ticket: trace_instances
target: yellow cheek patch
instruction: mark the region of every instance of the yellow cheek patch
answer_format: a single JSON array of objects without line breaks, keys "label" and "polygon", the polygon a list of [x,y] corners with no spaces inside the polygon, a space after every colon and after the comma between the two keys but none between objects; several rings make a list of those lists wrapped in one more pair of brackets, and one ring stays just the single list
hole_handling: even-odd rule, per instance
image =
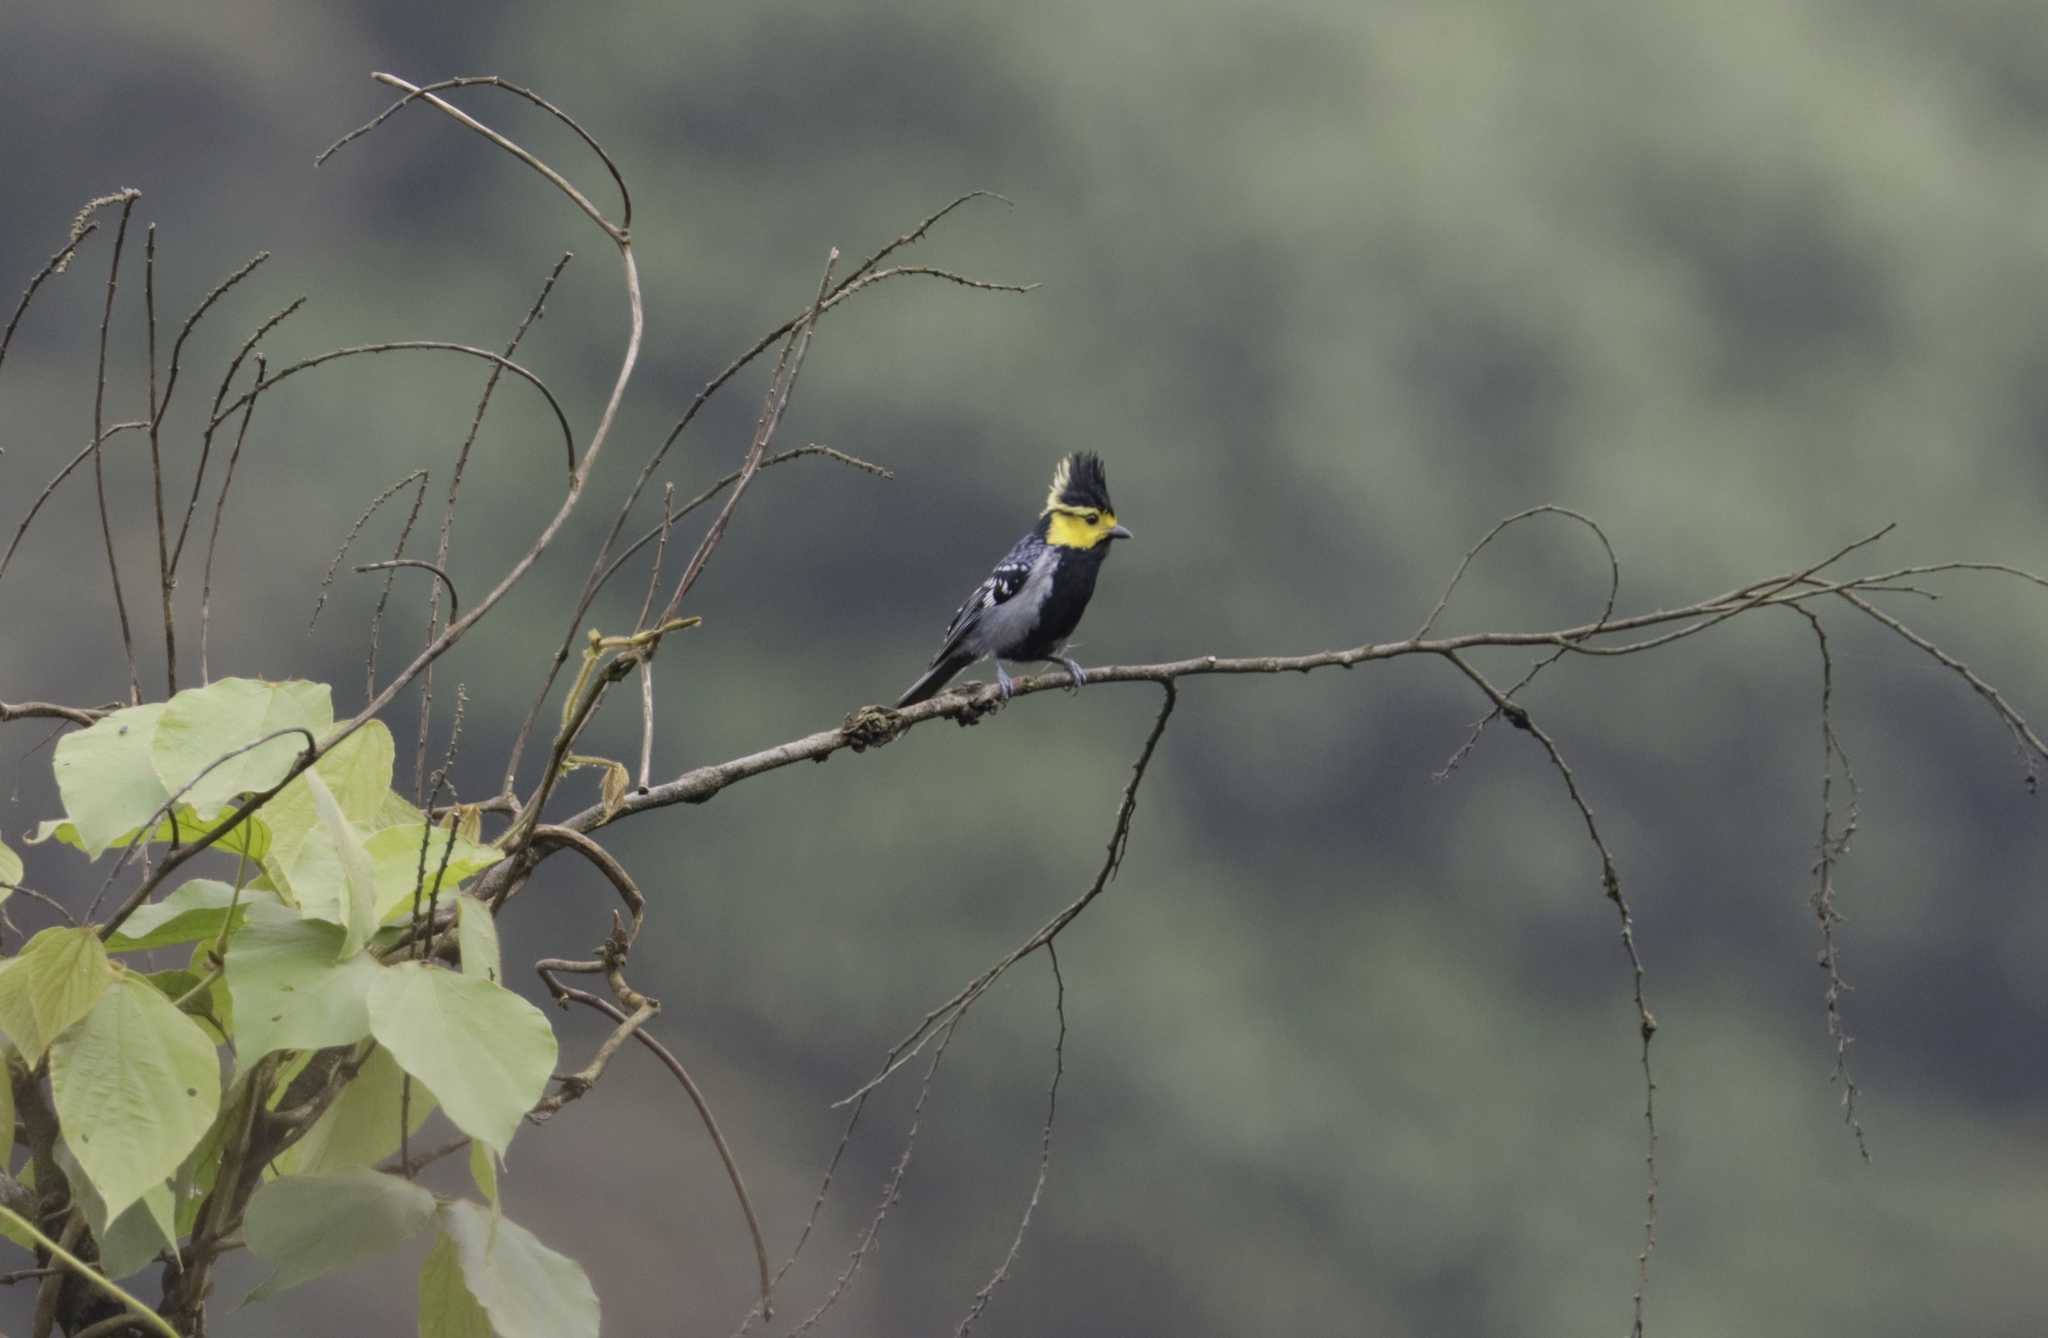
[{"label": "yellow cheek patch", "polygon": [[[1107,512],[1088,512],[1056,507],[1050,510],[1050,520],[1046,537],[1049,544],[1080,549],[1089,549],[1107,541],[1110,531],[1117,523],[1114,515]],[[1092,525],[1086,518],[1094,514],[1098,519]]]}]

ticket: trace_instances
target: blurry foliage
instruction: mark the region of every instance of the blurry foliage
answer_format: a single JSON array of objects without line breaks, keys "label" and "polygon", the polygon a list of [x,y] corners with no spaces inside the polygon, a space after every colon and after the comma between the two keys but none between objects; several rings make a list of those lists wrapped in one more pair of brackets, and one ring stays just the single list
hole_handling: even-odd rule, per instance
[{"label": "blurry foliage", "polygon": [[[1138,541],[1109,574],[1083,635],[1088,661],[1342,644],[1409,631],[1466,545],[1504,512],[1556,500],[1599,516],[1625,560],[1624,607],[1648,607],[1794,563],[1894,518],[1900,558],[1979,557],[2045,565],[2048,25],[2026,4],[1303,4],[630,7],[606,18],[542,4],[183,13],[89,4],[0,10],[0,79],[24,114],[0,129],[0,253],[21,275],[86,190],[143,185],[188,299],[261,245],[280,256],[237,318],[308,291],[293,350],[398,334],[489,340],[514,323],[571,221],[506,166],[422,120],[360,160],[312,172],[309,157],[373,98],[361,71],[506,69],[599,123],[642,189],[637,234],[655,324],[604,494],[712,370],[799,305],[825,245],[862,246],[970,186],[1014,197],[940,239],[943,262],[1046,286],[1014,301],[903,290],[826,320],[791,431],[894,466],[894,484],[795,470],[770,480],[703,591],[707,633],[688,648],[663,767],[730,756],[888,693],[1031,505],[1049,459],[1074,445],[1103,450]],[[1615,1323],[1640,1204],[1630,1009],[1607,908],[1540,758],[1493,738],[1448,783],[1427,784],[1479,708],[1462,683],[1392,665],[1330,682],[1191,684],[1112,899],[1064,954],[1073,1032],[1049,1199],[990,1325],[1073,1333],[1576,1331]],[[1845,628],[1837,708],[1866,784],[1863,834],[1841,877],[1873,1167],[1836,1126],[1805,893],[1820,765],[1808,634],[1789,617],[1695,643],[1692,655],[1557,674],[1532,701],[1572,754],[1630,877],[1658,1001],[1667,1162],[1652,1324],[1675,1332],[2028,1330],[2048,1316],[2033,1257],[2048,1184],[2040,1140],[2041,828],[1994,723],[1906,650]],[[1140,722],[1123,696],[1089,692],[978,732],[790,772],[619,839],[622,859],[671,871],[643,956],[691,1027],[771,1222],[799,1219],[863,1057],[1082,885]],[[954,1137],[921,1148],[887,1264],[848,1304],[855,1332],[948,1325],[999,1250],[1028,1181],[1051,1025],[1041,992],[1021,981],[977,1016],[935,1101]],[[459,441],[469,406],[438,369],[377,366],[298,388],[259,438],[228,597],[243,607],[302,609],[357,503]],[[749,1269],[711,1213],[720,1170],[684,1139],[652,1074],[644,1111],[619,1098],[522,1152],[554,1203],[645,1231],[590,1264],[600,1294],[639,1297],[621,1331],[648,1331],[686,1294],[719,1316],[745,1310]],[[46,306],[8,364],[0,498],[17,499],[84,438],[78,366],[95,314],[74,290]],[[1599,565],[1574,539],[1528,532],[1489,557],[1454,607],[1452,628],[1547,625],[1597,610]],[[2048,646],[2038,600],[2009,585],[1969,585],[1912,619],[2028,699]],[[553,565],[451,665],[487,721],[524,709],[528,657],[581,573]],[[464,565],[494,571],[532,526],[525,485],[557,465],[538,423],[495,418]],[[614,290],[579,263],[528,344],[589,421],[618,326]],[[6,590],[11,627],[53,630],[76,600],[104,598],[90,526],[40,533]],[[357,626],[333,615],[308,646],[263,625],[223,628],[217,655],[243,672],[355,680]],[[5,683],[119,695],[108,642],[40,632],[0,640]],[[744,392],[710,415],[682,463],[685,492],[726,469],[752,406]],[[852,1230],[895,1150],[878,1139],[825,1227]],[[609,1168],[595,1152],[626,1136],[676,1148],[668,1161]],[[53,811],[25,766],[20,813]]]}]

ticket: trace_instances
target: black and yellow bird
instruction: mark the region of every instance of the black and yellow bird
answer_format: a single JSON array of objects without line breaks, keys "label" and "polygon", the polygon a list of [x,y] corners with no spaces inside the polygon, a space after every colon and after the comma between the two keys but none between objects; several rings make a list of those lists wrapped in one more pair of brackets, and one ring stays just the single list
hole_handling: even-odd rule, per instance
[{"label": "black and yellow bird", "polygon": [[1066,647],[1092,596],[1100,570],[1113,540],[1130,538],[1132,533],[1117,522],[1100,457],[1088,451],[1068,455],[1057,464],[1043,514],[953,615],[942,646],[928,669],[898,700],[898,709],[930,698],[966,667],[985,656],[993,660],[1000,693],[1007,699],[1012,687],[1001,661],[1057,661],[1070,671],[1075,689],[1087,680],[1083,668],[1066,654]]}]

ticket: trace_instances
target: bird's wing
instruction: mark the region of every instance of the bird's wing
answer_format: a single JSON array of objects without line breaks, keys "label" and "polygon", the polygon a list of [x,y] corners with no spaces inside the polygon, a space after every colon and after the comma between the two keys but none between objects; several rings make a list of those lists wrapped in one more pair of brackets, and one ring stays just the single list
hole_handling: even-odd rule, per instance
[{"label": "bird's wing", "polygon": [[948,626],[943,645],[931,661],[934,666],[955,652],[990,610],[1013,598],[1024,586],[1031,573],[1033,564],[1029,555],[1014,549],[990,574],[955,612]]}]

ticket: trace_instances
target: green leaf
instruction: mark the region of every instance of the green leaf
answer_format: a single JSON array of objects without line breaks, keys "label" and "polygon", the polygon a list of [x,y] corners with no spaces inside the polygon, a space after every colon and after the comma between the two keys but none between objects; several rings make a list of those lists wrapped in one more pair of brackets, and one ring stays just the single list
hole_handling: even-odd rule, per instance
[{"label": "green leaf", "polygon": [[[167,843],[175,837],[179,842],[188,844],[203,838],[216,826],[225,826],[226,815],[215,815],[213,822],[203,821],[189,805],[179,804],[145,836],[148,843]],[[271,838],[269,829],[258,815],[252,814],[237,824],[213,844],[213,848],[232,854],[247,853],[251,859],[261,861],[268,852]],[[44,821],[27,840],[27,844],[38,844],[52,838],[96,857],[99,851],[89,847],[74,822],[67,818]],[[125,848],[145,835],[139,827],[120,834],[105,842],[104,848]]]},{"label": "green leaf", "polygon": [[253,1252],[273,1265],[273,1275],[250,1295],[251,1300],[274,1295],[309,1280],[379,1255],[404,1243],[435,1219],[435,1198],[429,1190],[403,1178],[366,1169],[355,1169],[320,1175],[290,1175],[270,1181],[252,1197],[244,1219],[246,1241]]},{"label": "green leaf", "polygon": [[471,1178],[479,1191],[491,1205],[495,1213],[501,1209],[498,1182],[498,1157],[482,1141],[472,1140],[468,1148],[468,1162]]},{"label": "green leaf", "polygon": [[55,745],[53,767],[67,814],[75,827],[80,847],[95,860],[117,837],[143,827],[171,795],[151,764],[151,742],[167,703],[151,703],[114,712],[85,729],[65,734]]},{"label": "green leaf", "polygon": [[368,998],[371,1030],[403,1068],[432,1087],[449,1119],[463,1132],[482,1140],[502,1155],[525,1113],[540,1099],[557,1058],[557,1042],[545,1016],[536,1007],[497,984],[415,962],[404,962],[381,970]]},{"label": "green leaf", "polygon": [[[439,873],[439,899],[444,903],[451,899],[459,883],[505,858],[503,851],[455,838],[445,827],[436,826],[429,837],[425,824],[416,822],[379,829],[363,842],[371,857],[376,885],[376,919],[380,924],[393,917],[410,914],[414,889],[420,885],[423,906]],[[425,844],[424,884],[421,880],[421,849]],[[445,871],[441,868],[444,852],[448,861]]]},{"label": "green leaf", "polygon": [[599,1302],[580,1264],[546,1247],[524,1228],[470,1201],[444,1203],[437,1212],[445,1239],[452,1243],[465,1287],[484,1310],[498,1338],[598,1338]]},{"label": "green leaf", "polygon": [[109,1225],[105,1204],[66,1142],[59,1140],[54,1149],[54,1159],[74,1191],[99,1249],[99,1266],[106,1276],[118,1280],[146,1267],[165,1246],[175,1245],[175,1205],[170,1185],[156,1184]]},{"label": "green leaf", "polygon": [[302,866],[293,883],[301,909],[310,915],[342,925],[346,932],[339,955],[346,957],[359,952],[376,926],[377,887],[371,858],[328,785],[316,769],[302,778],[309,788],[320,829],[333,856],[333,866],[314,872],[311,865]]},{"label": "green leaf", "polygon": [[[213,879],[191,879],[160,900],[140,906],[107,942],[108,951],[123,952],[218,939],[231,903],[237,903],[232,885]],[[295,922],[299,917],[281,904],[274,893],[244,888],[234,914],[235,930],[251,919],[274,923]]]},{"label": "green leaf", "polygon": [[245,1069],[266,1054],[279,1049],[314,1049],[354,1043],[371,1033],[366,997],[384,969],[363,952],[338,960],[345,933],[340,927],[316,920],[299,920],[286,923],[250,923],[229,940],[225,973],[233,1003],[238,1064]]},{"label": "green leaf", "polygon": [[[400,1149],[398,1129],[401,1109],[401,1085],[405,1076],[385,1049],[376,1046],[353,1080],[301,1140],[279,1158],[279,1166],[287,1173],[316,1174],[376,1164]],[[416,1134],[437,1104],[434,1096],[421,1081],[413,1081],[408,1109],[408,1132]]]},{"label": "green leaf", "polygon": [[139,977],[121,973],[90,1013],[60,1036],[51,1050],[50,1069],[53,1101],[66,1141],[104,1200],[110,1216],[117,1217],[151,1188],[169,1179],[215,1118],[220,1096],[220,1070],[215,1046],[198,1024],[175,1008],[158,990]]},{"label": "green leaf", "polygon": [[347,817],[358,827],[370,831],[380,825],[377,820],[391,791],[395,750],[391,733],[382,721],[371,720],[325,755],[314,768],[327,783]]},{"label": "green leaf", "polygon": [[502,973],[499,943],[495,920],[487,906],[475,897],[462,895],[458,902],[457,934],[462,972],[466,975],[478,977],[495,983],[500,982]]},{"label": "green leaf", "polygon": [[439,1236],[422,1269],[419,1286],[420,1304],[418,1338],[495,1338],[488,1316],[464,1282],[455,1244],[446,1234]]},{"label": "green leaf", "polygon": [[90,1012],[114,979],[99,937],[90,927],[72,928],[54,927],[35,934],[16,958],[0,967],[0,1032],[4,1032],[31,1065],[39,1061],[57,1035]]},{"label": "green leaf", "polygon": [[[349,926],[354,909],[350,879],[353,855],[344,856],[343,846],[378,828],[385,803],[394,797],[388,789],[392,752],[389,731],[374,721],[333,749],[313,769],[280,792],[262,811],[273,837],[264,864],[265,870],[287,901],[333,922]],[[315,783],[326,786],[333,806],[324,806],[315,798]],[[367,910],[374,915],[374,888],[365,900]],[[351,833],[345,842],[336,835],[343,826]],[[336,807],[345,821],[337,825],[332,818]],[[363,867],[354,867],[354,878],[364,877]],[[368,873],[374,885],[374,866]]]},{"label": "green leaf", "polygon": [[281,780],[308,743],[304,734],[284,735],[222,762],[233,751],[282,729],[297,728],[317,737],[333,725],[331,694],[326,685],[300,681],[275,683],[243,678],[227,678],[171,697],[158,721],[148,755],[160,783],[168,793],[193,783],[180,799],[209,820],[243,793],[265,790]]},{"label": "green leaf", "polygon": [[0,841],[0,901],[4,901],[6,893],[10,892],[22,879],[24,868],[19,855],[6,845],[4,841]]},{"label": "green leaf", "polygon": [[181,1163],[171,1182],[176,1201],[175,1230],[179,1237],[189,1235],[196,1224],[199,1211],[217,1181],[224,1144],[233,1132],[238,1134],[250,1087],[251,1075],[245,1073],[230,1084],[222,1100],[220,1113],[194,1148]]}]

